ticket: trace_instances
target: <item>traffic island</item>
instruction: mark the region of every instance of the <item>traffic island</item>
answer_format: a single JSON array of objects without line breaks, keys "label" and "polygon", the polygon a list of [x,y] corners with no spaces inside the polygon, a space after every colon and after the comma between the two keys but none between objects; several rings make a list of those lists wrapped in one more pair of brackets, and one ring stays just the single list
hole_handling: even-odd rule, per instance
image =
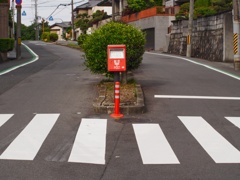
[{"label": "traffic island", "polygon": [[[145,112],[144,95],[141,86],[142,85],[136,84],[133,89],[134,95],[135,98],[128,98],[131,97],[130,88],[129,89],[124,91],[122,90],[123,93],[121,93],[121,87],[120,89],[120,110],[121,114],[127,115],[134,114],[141,114]],[[110,114],[114,113],[114,102],[113,97],[108,97],[110,96],[114,96],[114,92],[113,89],[111,94],[109,94],[109,87],[107,83],[102,83],[102,84],[98,86],[98,96],[94,102],[93,105],[95,113]],[[123,100],[122,102],[121,100],[122,98]]]}]

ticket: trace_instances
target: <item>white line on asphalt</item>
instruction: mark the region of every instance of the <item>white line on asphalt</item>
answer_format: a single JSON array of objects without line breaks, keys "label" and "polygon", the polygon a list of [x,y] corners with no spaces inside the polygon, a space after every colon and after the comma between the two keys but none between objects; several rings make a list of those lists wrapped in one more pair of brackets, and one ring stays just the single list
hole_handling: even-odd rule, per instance
[{"label": "white line on asphalt", "polygon": [[140,152],[142,158],[143,164],[180,164],[176,156],[167,140],[160,127],[159,124],[133,124],[133,127]]},{"label": "white line on asphalt", "polygon": [[196,116],[178,116],[178,117],[189,131],[195,138],[216,163],[240,163],[240,152],[222,136],[205,121],[202,117]]},{"label": "white line on asphalt", "polygon": [[232,123],[239,128],[240,128],[240,117],[224,117]]},{"label": "white line on asphalt", "polygon": [[193,96],[177,95],[156,95],[153,97],[158,98],[164,98],[179,99],[198,99],[213,100],[240,100],[240,97],[229,97],[213,96]]},{"label": "white line on asphalt", "polygon": [[14,114],[0,114],[0,127],[10,119]]},{"label": "white line on asphalt", "polygon": [[8,147],[2,154],[0,157],[0,159],[24,160],[32,160],[34,159],[42,144],[54,125],[59,116],[59,114],[37,114],[33,119],[26,127],[17,137]]},{"label": "white line on asphalt", "polygon": [[236,75],[234,75],[232,74],[218,69],[205,64],[199,63],[197,62],[186,58],[175,56],[164,54],[153,53],[149,52],[145,52],[146,54],[150,54],[154,55],[163,56],[175,58],[180,59],[196,64],[207,68],[220,73],[226,75],[235,79],[240,80],[240,77]]},{"label": "white line on asphalt", "polygon": [[105,164],[106,139],[107,119],[87,119],[83,118],[76,136],[70,156],[68,162],[86,163],[95,164]]},{"label": "white line on asphalt", "polygon": [[24,45],[25,47],[30,53],[33,57],[27,62],[19,65],[17,66],[15,66],[1,72],[0,71],[0,76],[8,73],[21,67],[25,66],[34,62],[38,60],[39,58],[39,56],[34,52],[26,45],[23,43],[22,42],[23,47]]}]

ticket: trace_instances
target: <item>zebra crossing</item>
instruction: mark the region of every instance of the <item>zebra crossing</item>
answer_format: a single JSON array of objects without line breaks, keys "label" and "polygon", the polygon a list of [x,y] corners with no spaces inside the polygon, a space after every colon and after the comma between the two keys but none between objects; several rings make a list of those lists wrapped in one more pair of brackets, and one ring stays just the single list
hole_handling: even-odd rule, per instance
[{"label": "zebra crossing", "polygon": [[[107,134],[107,119],[99,119],[83,118],[76,134],[68,160],[71,163],[84,163],[105,165],[105,161]],[[29,160],[33,161],[61,114],[36,114],[30,122],[0,155],[0,160]],[[200,116],[178,116],[179,121],[182,123],[195,139],[212,159],[216,163],[240,163],[240,151],[235,147],[209,124],[207,121]],[[177,155],[172,148],[161,128],[161,124],[153,123],[133,123],[132,125],[138,148],[143,164],[182,164],[178,159]],[[0,128],[14,116],[14,114],[0,114]],[[240,129],[240,117],[226,117],[224,118],[234,126]]]}]

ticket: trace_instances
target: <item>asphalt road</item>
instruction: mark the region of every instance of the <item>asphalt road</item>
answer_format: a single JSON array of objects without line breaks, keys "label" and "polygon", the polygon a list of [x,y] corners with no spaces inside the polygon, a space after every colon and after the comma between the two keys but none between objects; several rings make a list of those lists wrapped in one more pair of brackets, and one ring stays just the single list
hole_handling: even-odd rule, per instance
[{"label": "asphalt road", "polygon": [[135,79],[141,84],[144,91],[146,110],[145,114],[127,115],[119,122],[115,121],[108,115],[94,113],[92,103],[96,96],[96,84],[104,77],[86,72],[83,64],[82,53],[77,50],[40,42],[25,42],[39,56],[39,60],[4,75],[0,76],[0,134],[0,179],[82,179],[86,180],[111,179],[144,179],[240,179],[240,129],[239,125],[240,109],[240,85],[239,81],[240,73],[233,71],[229,65],[194,59],[197,64],[180,57],[165,56],[155,53],[145,53],[142,66],[134,72]]}]

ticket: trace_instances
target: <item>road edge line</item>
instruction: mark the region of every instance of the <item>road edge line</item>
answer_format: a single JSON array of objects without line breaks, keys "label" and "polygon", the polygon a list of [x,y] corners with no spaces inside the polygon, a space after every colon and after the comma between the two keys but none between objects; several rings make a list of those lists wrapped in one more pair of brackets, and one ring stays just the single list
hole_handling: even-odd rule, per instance
[{"label": "road edge line", "polygon": [[221,70],[208,65],[197,62],[186,58],[176,56],[164,54],[154,53],[148,52],[144,52],[147,54],[157,55],[170,57],[175,58],[181,59],[192,63],[197,65],[205,67],[212,70],[228,76],[238,80],[240,80],[240,77],[236,75],[234,75],[232,74]]},{"label": "road edge line", "polygon": [[8,73],[21,67],[25,66],[34,62],[38,60],[39,58],[39,57],[33,50],[29,48],[26,44],[22,43],[22,44],[32,56],[32,57],[28,62],[15,66],[1,72],[0,71],[0,76]]}]

